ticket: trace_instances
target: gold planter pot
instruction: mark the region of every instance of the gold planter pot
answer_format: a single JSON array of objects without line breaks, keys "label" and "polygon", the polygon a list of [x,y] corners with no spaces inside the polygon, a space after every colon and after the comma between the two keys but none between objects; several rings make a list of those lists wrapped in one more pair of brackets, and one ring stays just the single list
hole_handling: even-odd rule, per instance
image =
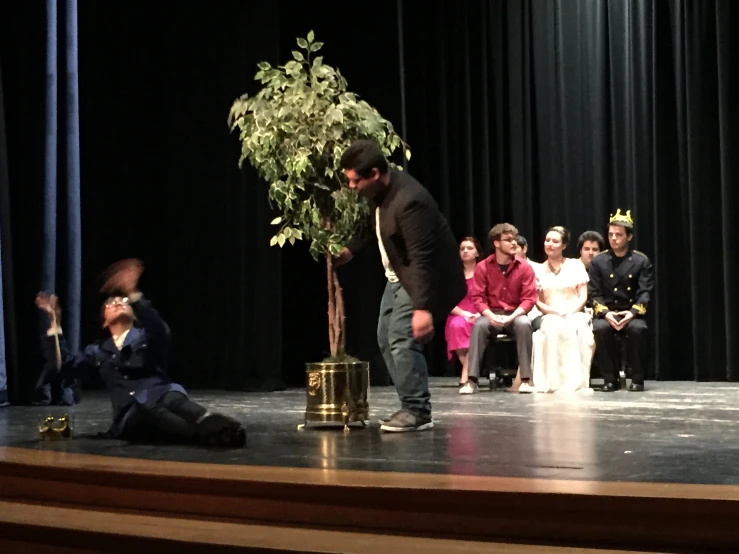
[{"label": "gold planter pot", "polygon": [[356,362],[334,363],[322,362],[306,364],[306,401],[305,423],[298,426],[299,430],[311,423],[327,425],[343,424],[345,430],[349,430],[350,423],[358,423],[364,428],[369,421],[369,362]]}]

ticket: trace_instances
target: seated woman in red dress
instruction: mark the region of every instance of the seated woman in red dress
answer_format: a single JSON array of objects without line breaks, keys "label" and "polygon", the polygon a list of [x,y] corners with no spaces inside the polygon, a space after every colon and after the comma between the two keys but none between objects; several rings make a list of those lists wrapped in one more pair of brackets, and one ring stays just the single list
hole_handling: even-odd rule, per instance
[{"label": "seated woman in red dress", "polygon": [[447,319],[445,327],[445,337],[447,344],[447,353],[450,361],[456,355],[462,365],[462,372],[460,382],[461,387],[468,381],[468,353],[471,330],[475,320],[481,315],[475,311],[470,293],[473,282],[473,276],[477,262],[483,255],[482,249],[478,240],[472,237],[465,237],[460,244],[460,256],[463,262],[468,293],[461,302],[453,309]]}]

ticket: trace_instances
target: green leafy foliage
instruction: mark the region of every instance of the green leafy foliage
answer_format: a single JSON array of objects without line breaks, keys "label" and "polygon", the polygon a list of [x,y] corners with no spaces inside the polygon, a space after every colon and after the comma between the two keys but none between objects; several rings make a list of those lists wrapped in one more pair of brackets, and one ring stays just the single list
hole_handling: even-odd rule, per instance
[{"label": "green leafy foliage", "polygon": [[298,49],[292,52],[293,59],[278,68],[262,61],[254,78],[264,86],[253,96],[243,95],[233,103],[228,120],[231,131],[238,129],[242,149],[239,164],[249,161],[269,184],[268,196],[270,204],[282,214],[271,222],[278,227],[269,244],[281,246],[300,240],[310,241],[310,253],[316,259],[328,253],[336,255],[366,220],[369,212],[367,203],[348,187],[339,163],[343,151],[356,139],[371,139],[378,143],[387,157],[401,146],[408,160],[411,156],[408,147],[395,132],[391,123],[382,117],[376,109],[347,89],[347,82],[337,69],[323,63],[323,57],[314,55],[324,44],[315,40],[312,30],[305,38],[297,38]]}]

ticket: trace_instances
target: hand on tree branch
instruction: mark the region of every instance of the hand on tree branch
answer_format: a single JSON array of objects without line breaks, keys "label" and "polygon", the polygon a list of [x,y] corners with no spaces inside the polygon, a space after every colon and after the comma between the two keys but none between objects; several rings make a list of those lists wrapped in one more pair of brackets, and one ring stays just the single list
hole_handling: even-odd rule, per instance
[{"label": "hand on tree branch", "polygon": [[354,257],[350,250],[345,246],[339,253],[338,255],[333,258],[333,263],[335,267],[339,267],[350,261]]}]

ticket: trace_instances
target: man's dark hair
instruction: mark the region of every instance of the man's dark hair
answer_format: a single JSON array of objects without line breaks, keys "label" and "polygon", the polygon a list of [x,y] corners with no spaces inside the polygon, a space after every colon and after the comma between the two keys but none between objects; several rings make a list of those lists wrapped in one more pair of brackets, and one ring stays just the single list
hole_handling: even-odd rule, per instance
[{"label": "man's dark hair", "polygon": [[388,172],[388,163],[382,151],[376,142],[369,140],[356,140],[351,145],[343,154],[340,161],[340,167],[345,170],[354,170],[360,177],[369,177],[374,167],[378,169],[381,175]]},{"label": "man's dark hair", "polygon": [[584,231],[580,236],[578,240],[577,247],[578,252],[581,251],[583,246],[586,241],[592,241],[597,242],[600,251],[603,251],[605,248],[605,242],[604,238],[601,234],[596,231]]},{"label": "man's dark hair", "polygon": [[519,247],[523,249],[527,247],[527,242],[526,238],[521,235],[516,236],[516,241],[519,246]]},{"label": "man's dark hair", "polygon": [[632,236],[634,228],[632,224],[625,222],[618,221],[614,221],[609,223],[609,229],[611,225],[612,226],[618,226],[623,228],[627,236]]}]

